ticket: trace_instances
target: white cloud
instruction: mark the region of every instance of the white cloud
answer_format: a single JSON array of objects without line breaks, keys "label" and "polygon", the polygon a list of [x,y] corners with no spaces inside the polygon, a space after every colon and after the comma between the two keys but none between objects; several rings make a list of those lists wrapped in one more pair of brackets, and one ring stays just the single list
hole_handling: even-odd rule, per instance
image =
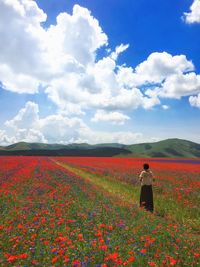
[{"label": "white cloud", "polygon": [[90,11],[77,5],[74,6],[72,16],[64,12],[58,15],[56,25],[52,25],[46,29],[42,27],[41,23],[45,21],[47,16],[37,5],[36,1],[28,0],[16,0],[12,1],[8,0],[4,1],[0,0],[0,48],[1,52],[0,57],[0,80],[3,84],[5,89],[16,92],[23,93],[37,93],[39,83],[46,85],[50,84],[53,79],[58,77],[61,79],[66,72],[70,73],[72,72],[79,73],[84,71],[87,64],[94,62],[97,48],[107,44],[107,36],[102,30],[97,20],[91,16]]},{"label": "white cloud", "polygon": [[101,95],[103,97],[99,98],[98,98],[91,104],[93,107],[102,108],[106,110],[124,110],[135,109],[143,105],[143,96],[139,89],[135,88],[130,89],[132,90],[122,89],[120,89],[118,93],[119,94],[114,95],[108,94],[106,96],[106,93]]},{"label": "white cloud", "polygon": [[[130,46],[122,44],[116,47],[114,51],[108,50],[107,56],[102,58],[97,57],[98,49],[104,46],[106,51],[108,43],[108,37],[103,31],[97,19],[93,17],[88,9],[75,4],[71,14],[64,12],[57,16],[55,25],[44,28],[41,23],[47,20],[47,15],[40,9],[35,1],[29,0],[0,0],[0,80],[4,89],[19,93],[39,93],[39,85],[43,88],[49,99],[57,105],[59,113],[42,119],[39,116],[38,104],[30,102],[12,119],[6,122],[6,132],[1,132],[2,140],[8,142],[13,135],[17,141],[21,139],[50,142],[75,142],[79,140],[87,140],[92,143],[92,138],[97,141],[110,140],[114,142],[118,140],[128,140],[123,131],[112,135],[106,132],[97,132],[92,130],[79,118],[69,116],[76,115],[84,115],[88,109],[93,112],[93,122],[101,121],[122,124],[130,118],[124,113],[139,108],[150,109],[157,105],[166,108],[161,99],[167,97],[179,99],[183,96],[197,95],[199,93],[200,81],[199,75],[195,73],[195,68],[192,62],[183,55],[172,55],[166,52],[153,52],[146,60],[135,67],[117,64],[118,56]],[[129,132],[131,142],[139,138],[138,134]],[[196,97],[190,97],[190,103],[196,103]]]},{"label": "white cloud", "polygon": [[192,62],[188,60],[185,55],[179,55],[173,56],[166,52],[159,53],[155,52],[150,55],[146,60],[138,65],[135,69],[128,67],[120,66],[117,76],[117,80],[120,85],[130,90],[131,87],[141,88],[140,91],[145,93],[141,98],[141,105],[137,105],[148,109],[160,104],[161,104],[162,97],[167,97],[179,99],[183,96],[187,96],[199,91],[199,76],[194,71],[194,66]]},{"label": "white cloud", "polygon": [[184,17],[183,17],[186,23],[190,24],[195,23],[200,23],[200,0],[194,0],[191,6],[190,7],[190,12],[187,13],[187,12],[184,13]]},{"label": "white cloud", "polygon": [[134,69],[131,67],[119,66],[118,69],[117,76],[116,78],[118,83],[120,87],[123,87],[127,89],[132,89],[130,88],[136,87],[144,83],[144,79],[143,78],[141,74],[141,76],[136,74]]},{"label": "white cloud", "polygon": [[[43,53],[44,45],[44,38],[45,30],[40,25],[40,23],[46,20],[46,14],[40,9],[38,7],[35,1],[22,0],[5,0],[7,1],[0,0],[0,40],[1,38],[0,47],[0,79],[4,85],[5,88],[11,91],[22,93],[21,92],[33,93],[37,91],[41,75],[49,64],[44,61]],[[30,82],[30,86],[26,86],[29,84]]]},{"label": "white cloud", "polygon": [[7,145],[11,144],[15,142],[15,138],[13,136],[9,137],[6,132],[5,130],[0,130],[0,145]]},{"label": "white cloud", "polygon": [[0,81],[2,82],[3,88],[13,92],[20,93],[31,93],[29,94],[37,93],[38,91],[39,84],[40,84],[38,80],[26,74],[20,73],[16,75],[16,73],[12,71],[12,70],[8,65],[4,64],[0,64]]},{"label": "white cloud", "polygon": [[35,124],[37,124],[37,123],[39,119],[39,114],[38,116],[39,110],[38,105],[35,103],[30,101],[28,102],[27,102],[24,108],[22,108],[14,118],[5,122],[5,124],[6,126],[14,129],[14,130],[20,128],[20,129],[27,128],[34,128]]},{"label": "white cloud", "polygon": [[97,122],[102,121],[106,121],[110,122],[109,121],[113,123],[114,124],[124,124],[125,122],[126,121],[130,119],[131,118],[126,115],[125,115],[122,113],[114,111],[115,112],[110,111],[112,112],[101,110],[97,110],[97,111],[94,116],[91,120],[92,121]]},{"label": "white cloud", "polygon": [[58,114],[56,115],[52,115],[45,118],[39,120],[38,123],[38,128],[39,128],[41,132],[50,143],[71,143],[76,142],[76,141],[79,137],[80,133],[79,132],[82,126],[83,128],[85,124],[83,123],[81,119],[77,118],[69,118],[69,117]]},{"label": "white cloud", "polygon": [[47,143],[47,139],[44,136],[39,130],[31,129],[17,129],[15,136],[15,142],[18,142],[22,140],[25,142],[34,142]]},{"label": "white cloud", "polygon": [[93,17],[91,15],[90,11],[86,8],[81,7],[78,5],[74,5],[72,16],[65,12],[61,13],[57,16],[57,25],[51,25],[47,31],[48,57],[50,53],[51,58],[56,65],[60,65],[60,61],[65,64],[69,57],[76,62],[81,65],[85,66],[95,60],[95,54],[97,49],[102,46],[107,44],[107,37],[105,33],[103,33],[98,21]]},{"label": "white cloud", "polygon": [[143,99],[143,107],[146,109],[150,109],[154,107],[155,106],[160,104],[160,99],[159,101],[158,97],[154,97],[150,98],[147,97]]},{"label": "white cloud", "polygon": [[168,105],[162,105],[162,107],[165,111],[166,110],[170,108]]},{"label": "white cloud", "polygon": [[164,82],[159,94],[159,95],[164,97],[175,98],[179,99],[183,96],[189,96],[200,92],[200,75],[196,75],[195,73],[190,73],[183,75],[184,74],[173,75],[167,78],[165,82]]},{"label": "white cloud", "polygon": [[67,74],[61,79],[54,80],[51,85],[46,89],[46,93],[49,95],[50,99],[56,103],[62,110],[67,110],[70,112],[81,114],[83,108],[84,109],[90,108],[97,109],[114,110],[121,109],[119,110],[134,109],[143,105],[143,95],[139,89],[131,87],[132,88],[127,89],[119,84],[117,80],[117,75],[115,71],[116,67],[116,62],[109,57],[101,59],[92,67],[87,68],[87,72],[83,74],[79,74],[75,73]]},{"label": "white cloud", "polygon": [[[82,116],[88,108],[110,110],[114,111],[119,110],[134,109],[139,107],[150,108],[161,103],[158,98],[144,95],[138,87],[146,83],[158,83],[170,75],[195,69],[193,65],[184,55],[177,56],[173,56],[165,52],[161,53],[152,53],[147,60],[143,62],[134,69],[130,67],[123,66],[118,65],[116,61],[120,53],[124,52],[129,46],[122,44],[116,47],[115,51],[108,56],[96,61],[96,55],[97,49],[108,44],[108,38],[101,28],[98,21],[93,17],[88,9],[75,5],[73,9],[72,15],[65,12],[61,13],[57,16],[56,24],[44,29],[41,24],[47,17],[45,13],[37,6],[36,2],[29,0],[15,0],[11,6],[11,1],[0,2],[3,13],[1,20],[2,24],[7,27],[0,27],[0,36],[2,36],[1,48],[3,56],[0,57],[0,79],[5,89],[20,93],[37,93],[40,84],[46,87],[46,93],[51,100],[58,106],[61,111],[67,114],[74,113]],[[12,15],[12,22],[7,18]],[[17,42],[9,42],[12,40],[17,40]],[[20,54],[15,52],[20,50]],[[8,46],[8,43],[13,45]]]},{"label": "white cloud", "polygon": [[6,132],[3,133],[9,136],[15,136],[15,142],[22,140],[32,142],[46,142],[55,143],[66,142],[66,143],[70,142],[74,142],[79,136],[79,129],[85,125],[79,118],[69,118],[66,116],[60,114],[52,115],[42,118],[39,117],[39,108],[37,104],[29,101],[26,104],[24,108],[20,109],[16,116],[12,119],[5,122]]},{"label": "white cloud", "polygon": [[6,136],[7,143],[13,143],[21,141],[21,140],[29,142],[47,142],[47,141],[44,136],[40,130],[39,123],[40,122],[39,115],[39,109],[37,104],[33,102],[29,101],[30,102],[27,102],[24,108],[20,109],[16,116],[10,120],[7,120],[5,123],[6,131],[4,131],[4,135]]},{"label": "white cloud", "polygon": [[[113,143],[128,144],[139,143],[147,141],[142,134],[143,133],[136,133],[129,131],[125,131],[111,132],[113,133],[102,131],[94,131],[87,127],[86,127],[82,129],[80,135],[80,139],[79,141],[93,144],[104,143]],[[151,138],[149,138],[149,141],[151,141]]]},{"label": "white cloud", "polygon": [[147,85],[147,89],[144,89],[145,94],[151,98],[143,101],[145,105],[145,103],[152,103],[152,106],[161,103],[162,98],[168,98],[181,99],[181,97],[194,95],[200,92],[200,76],[194,72],[194,67],[191,61],[188,61],[184,55],[172,56],[166,52],[162,53],[157,53],[151,54],[147,60],[139,65],[136,69],[136,73],[143,78],[146,83],[151,85],[149,88]]},{"label": "white cloud", "polygon": [[200,93],[196,96],[191,96],[189,97],[189,101],[192,107],[193,106],[199,108],[200,108]]},{"label": "white cloud", "polygon": [[111,58],[116,61],[118,58],[119,54],[123,52],[128,49],[129,45],[130,44],[123,45],[125,44],[121,44],[121,45],[116,47],[115,51],[111,53]]},{"label": "white cloud", "polygon": [[[25,107],[20,110],[14,118],[6,122],[4,131],[0,130],[0,139],[2,145],[13,143],[21,141],[34,142],[63,143],[76,143],[85,142],[93,144],[97,143],[112,142],[122,143],[126,144],[135,143],[146,141],[142,134],[129,131],[119,131],[111,133],[104,131],[97,131],[93,130],[86,125],[81,119],[75,117],[71,118],[61,114],[51,115],[44,118],[39,118],[39,109],[37,104],[30,101],[26,103]],[[151,141],[151,138],[148,140]]]},{"label": "white cloud", "polygon": [[162,52],[162,53],[155,52],[150,55],[147,59],[147,60],[143,62],[136,67],[135,72],[140,78],[142,82],[142,84],[147,83],[160,83],[168,77],[175,74],[179,74],[194,70],[194,66],[192,62],[187,60],[186,56],[185,55],[181,55],[173,56],[170,54],[166,52]]}]

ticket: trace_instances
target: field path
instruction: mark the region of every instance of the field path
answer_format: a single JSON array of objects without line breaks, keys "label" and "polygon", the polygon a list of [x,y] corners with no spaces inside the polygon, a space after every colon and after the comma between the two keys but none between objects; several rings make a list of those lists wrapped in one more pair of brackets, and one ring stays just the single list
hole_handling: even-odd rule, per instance
[{"label": "field path", "polygon": [[62,162],[56,161],[55,162],[55,163],[63,167],[77,175],[80,176],[89,182],[101,188],[106,191],[113,196],[119,198],[119,200],[124,202],[124,204],[130,204],[135,206],[133,207],[138,207],[138,201],[139,187],[138,190],[138,194],[135,193],[135,186],[130,186],[130,184],[121,181],[116,182],[115,178],[101,176],[93,173],[90,173],[87,171],[82,170],[78,168]]},{"label": "field path", "polygon": [[[109,175],[107,176],[96,174],[72,165],[58,160],[53,159],[53,162],[63,167],[67,170],[79,176],[84,179],[88,182],[94,185],[98,186],[98,188],[102,190],[104,194],[108,193],[110,197],[112,196],[120,202],[132,208],[139,209],[139,202],[140,186],[134,183],[133,186],[129,183],[122,181],[116,180],[116,178]],[[181,227],[184,224],[184,227],[188,228],[194,235],[200,235],[197,219],[194,217],[192,221],[189,217],[193,215],[188,213],[187,206],[185,212],[181,217],[179,212],[180,208],[178,204],[172,199],[167,199],[167,207],[166,204],[166,199],[162,194],[158,196],[156,192],[154,192],[155,196],[154,203],[154,211],[153,215],[157,217],[162,221],[166,221],[170,222],[179,223]],[[188,223],[182,222],[185,217]],[[184,210],[182,207],[182,213]],[[153,189],[156,191],[156,188]]]}]

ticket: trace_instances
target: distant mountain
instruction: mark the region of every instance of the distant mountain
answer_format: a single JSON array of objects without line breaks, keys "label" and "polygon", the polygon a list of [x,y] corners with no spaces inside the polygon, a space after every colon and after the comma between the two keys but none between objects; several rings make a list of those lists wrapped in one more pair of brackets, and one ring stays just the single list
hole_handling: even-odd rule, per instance
[{"label": "distant mountain", "polygon": [[101,144],[91,145],[86,143],[82,143],[78,144],[77,143],[65,145],[59,144],[32,143],[23,142],[19,142],[8,146],[2,147],[1,145],[0,150],[0,155],[33,155],[56,156],[111,156],[116,156],[119,154],[126,155],[130,153],[130,151],[125,148],[124,149],[125,145],[115,144],[116,143],[110,144]]},{"label": "distant mountain", "polygon": [[[34,143],[20,142],[8,146],[3,148],[6,149],[8,151],[26,150],[51,150],[62,149],[66,148],[66,145],[58,144],[54,144],[38,143]],[[67,145],[67,147],[70,146],[72,145]]]},{"label": "distant mountain", "polygon": [[144,143],[140,144],[126,145],[116,143],[89,145],[91,144],[83,143],[77,144],[77,143],[65,145],[61,144],[55,144],[33,143],[21,142],[7,146],[0,146],[0,155],[35,155],[58,156],[111,156],[134,157],[157,157],[180,158],[196,158],[200,157],[200,144],[195,143],[190,141],[178,139],[168,139],[162,141],[151,143]]},{"label": "distant mountain", "polygon": [[145,143],[126,146],[127,149],[131,151],[131,156],[140,157],[163,157],[178,158],[182,157],[189,158],[195,158],[200,157],[200,144],[195,143],[190,141],[179,139],[168,139],[166,140],[165,140],[153,143]]},{"label": "distant mountain", "polygon": [[4,146],[0,146],[0,150],[12,151],[29,150],[51,150],[70,149],[91,149],[103,147],[120,148],[122,148],[126,146],[121,144],[116,143],[100,144],[91,145],[86,143],[74,143],[65,145],[61,144],[55,144],[37,143],[20,142],[8,146],[2,147]]}]

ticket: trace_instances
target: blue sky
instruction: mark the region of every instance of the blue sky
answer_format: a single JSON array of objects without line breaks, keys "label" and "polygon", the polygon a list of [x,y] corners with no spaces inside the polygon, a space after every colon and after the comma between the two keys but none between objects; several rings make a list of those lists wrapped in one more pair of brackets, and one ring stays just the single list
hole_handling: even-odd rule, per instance
[{"label": "blue sky", "polygon": [[0,0],[0,22],[4,27],[0,28],[0,49],[0,144],[5,145],[20,141],[58,143],[84,142],[93,143],[111,142],[130,143],[150,142],[170,138],[182,138],[200,143],[200,14],[200,0],[184,0],[163,1],[153,0],[145,1],[125,0],[72,1],[66,0],[47,0],[28,1],[14,0],[12,5]]}]

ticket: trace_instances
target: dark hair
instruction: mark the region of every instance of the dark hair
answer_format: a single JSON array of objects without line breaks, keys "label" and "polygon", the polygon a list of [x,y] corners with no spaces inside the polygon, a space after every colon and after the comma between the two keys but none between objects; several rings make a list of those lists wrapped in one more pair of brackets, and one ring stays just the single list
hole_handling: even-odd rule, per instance
[{"label": "dark hair", "polygon": [[144,164],[143,165],[144,170],[148,170],[149,168],[149,164],[146,163]]}]

